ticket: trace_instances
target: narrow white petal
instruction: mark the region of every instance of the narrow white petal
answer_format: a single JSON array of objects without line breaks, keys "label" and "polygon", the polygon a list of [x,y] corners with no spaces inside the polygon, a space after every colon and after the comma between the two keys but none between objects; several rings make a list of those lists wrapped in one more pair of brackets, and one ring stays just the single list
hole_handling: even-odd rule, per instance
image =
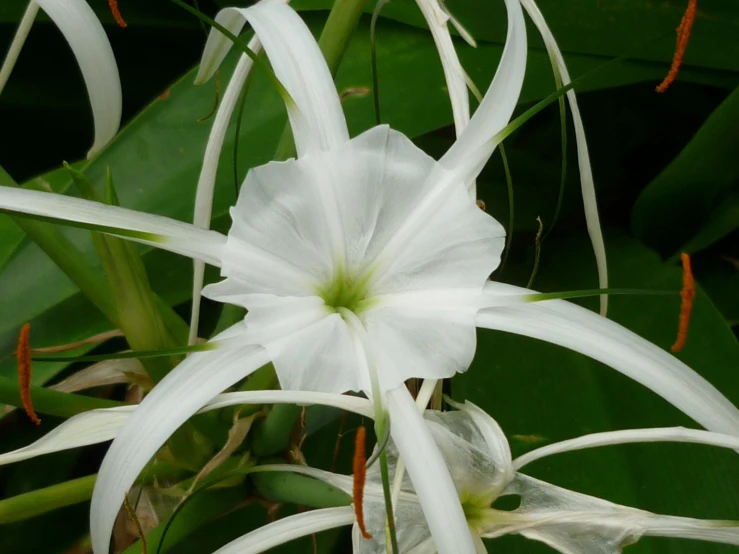
[{"label": "narrow white petal", "polygon": [[169,218],[63,195],[12,187],[0,187],[0,210],[44,217],[67,222],[95,226],[96,230],[154,246],[197,259],[216,266],[221,266],[222,252],[226,242],[226,237],[214,231],[209,231]]},{"label": "narrow white petal", "polygon": [[[625,328],[584,308],[562,300],[552,300],[512,307],[485,309],[478,313],[477,324],[481,327],[506,331],[535,338],[563,346],[586,355],[608,365],[652,390],[709,430],[739,437],[739,410],[704,378],[679,360],[653,344]],[[486,286],[486,292],[491,295],[530,294],[529,290],[502,284],[489,282]]]},{"label": "narrow white petal", "polygon": [[406,465],[408,473],[418,497],[439,554],[475,554],[476,550],[455,486],[438,448],[414,401],[405,387],[402,386],[387,392],[387,403],[390,416],[391,435],[398,450]]},{"label": "narrow white petal", "polygon": [[[194,225],[206,229],[210,227],[214,192],[218,165],[225,138],[233,112],[238,101],[246,78],[253,66],[253,60],[244,53],[240,59],[232,75],[219,107],[207,142],[202,166],[197,185],[193,221]],[[194,344],[198,329],[201,296],[204,277],[205,264],[197,259],[194,263],[192,308],[188,344]],[[256,35],[248,44],[249,48],[257,54],[261,49],[261,44]]]},{"label": "narrow white petal", "polygon": [[1,94],[10,76],[27,37],[30,31],[39,9],[38,3],[34,0],[30,0],[22,18],[19,24],[18,28],[1,67],[0,68],[0,94]]},{"label": "narrow white petal", "polygon": [[107,360],[96,363],[73,374],[59,383],[48,387],[54,390],[67,393],[73,393],[78,391],[101,386],[122,383],[151,384],[151,380],[140,361],[132,358]]},{"label": "narrow white petal", "polygon": [[220,394],[211,400],[201,411],[209,411],[229,406],[245,404],[289,404],[308,405],[317,404],[334,407],[367,417],[372,418],[374,413],[371,401],[360,397],[319,392],[284,390],[266,390],[264,391],[245,391]]},{"label": "narrow white petal", "polygon": [[674,442],[694,443],[735,449],[739,452],[739,437],[711,432],[680,427],[670,428],[652,428],[623,430],[590,434],[575,438],[551,444],[534,450],[523,455],[514,460],[513,465],[516,470],[528,464],[547,456],[560,453],[602,446],[637,443]]},{"label": "narrow white petal", "polygon": [[284,518],[268,524],[229,543],[225,546],[217,550],[214,554],[259,554],[269,549],[295,539],[330,529],[352,524],[354,520],[354,510],[350,507],[338,507],[309,511]]},{"label": "narrow white petal", "polygon": [[3,465],[35,457],[41,455],[103,442],[112,440],[120,429],[130,417],[136,406],[123,406],[114,408],[93,410],[76,415],[63,423],[33,443],[25,447],[9,452],[0,455],[0,465]]},{"label": "narrow white petal", "polygon": [[118,70],[112,49],[101,23],[86,0],[36,0],[39,5],[55,23],[69,44],[76,58],[85,81],[92,109],[95,126],[95,137],[93,145],[88,154],[89,159],[106,145],[116,134],[120,124],[122,105],[122,94]]},{"label": "narrow white petal", "polygon": [[698,519],[659,515],[651,518],[648,522],[648,527],[644,534],[646,536],[652,536],[684,538],[735,545],[739,545],[739,521],[713,520],[702,520]]},{"label": "narrow white petal", "polygon": [[508,17],[508,30],[503,54],[494,78],[483,99],[463,133],[441,159],[440,163],[447,168],[456,172],[461,167],[467,168],[464,172],[469,180],[473,179],[482,168],[496,147],[490,140],[508,124],[518,100],[522,86],[526,67],[527,48],[526,29],[522,10],[518,0],[505,0]]},{"label": "narrow white petal", "polygon": [[[106,554],[114,522],[127,492],[141,471],[176,429],[210,400],[222,391],[268,362],[269,358],[265,350],[256,346],[226,348],[192,354],[154,387],[118,434],[103,460],[92,498],[91,513],[91,533],[93,549],[96,554]],[[238,324],[218,336],[216,340],[227,338],[244,332],[243,324]]]},{"label": "narrow white petal", "polygon": [[[608,282],[607,263],[604,240],[601,228],[589,153],[582,119],[574,90],[567,91],[567,97],[572,114],[576,140],[581,187],[587,227],[595,255],[598,271],[600,288],[608,288]],[[533,0],[520,0],[541,35],[553,65],[554,72],[559,74],[563,86],[567,86],[571,81],[563,56],[552,33],[539,9]],[[600,309],[601,315],[606,316],[608,295],[601,295],[600,300]]]},{"label": "narrow white petal", "polygon": [[469,102],[465,74],[455,50],[447,24],[450,17],[442,8],[437,0],[417,0],[418,5],[428,25],[440,56],[447,86],[452,106],[456,135],[460,135],[469,122]]},{"label": "narrow white petal", "polygon": [[696,539],[738,545],[739,541],[739,522],[706,520],[660,515],[612,503],[605,500],[571,491],[519,474],[505,493],[521,495],[521,506],[514,511],[497,513],[490,517],[487,528],[483,536],[491,538],[505,534],[518,533],[530,539],[540,541],[564,554],[621,554],[625,546],[635,543],[645,535]]},{"label": "narrow white petal", "polygon": [[[349,136],[339,98],[326,62],[311,32],[296,12],[281,0],[263,0],[248,8],[227,8],[219,12],[215,20],[237,34],[245,20],[249,22],[262,42],[277,77],[290,95],[295,104],[288,102],[287,106],[298,155],[318,150],[329,150],[347,141]],[[197,82],[202,81],[214,72],[231,46],[230,40],[214,29],[208,38]]]}]

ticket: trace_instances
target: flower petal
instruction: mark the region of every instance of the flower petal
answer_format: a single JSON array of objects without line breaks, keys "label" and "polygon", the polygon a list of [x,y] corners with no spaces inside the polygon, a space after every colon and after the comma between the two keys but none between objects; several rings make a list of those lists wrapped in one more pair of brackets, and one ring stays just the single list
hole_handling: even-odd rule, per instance
[{"label": "flower petal", "polygon": [[[220,392],[268,362],[269,358],[265,350],[257,346],[228,346],[220,350],[193,353],[159,383],[154,388],[137,409],[115,439],[102,463],[92,498],[91,513],[91,533],[93,549],[96,554],[106,554],[114,522],[127,492],[140,472],[177,428]],[[214,340],[224,340],[244,333],[244,326],[241,322],[218,335]]]},{"label": "flower petal", "polygon": [[497,512],[490,519],[485,537],[495,537],[505,534],[518,533],[530,539],[540,541],[565,554],[620,554],[624,546],[635,543],[644,535],[689,538],[739,545],[739,522],[704,520],[660,515],[619,505],[600,499],[571,491],[519,474],[505,493],[521,495],[521,506],[512,512]]},{"label": "flower petal", "polygon": [[285,403],[301,405],[310,405],[317,404],[334,407],[371,418],[375,415],[372,404],[368,399],[355,396],[342,395],[322,392],[314,392],[298,390],[261,390],[259,391],[245,391],[226,393],[221,394],[213,398],[200,412],[205,412],[230,406],[246,404],[281,404]]},{"label": "flower petal", "polygon": [[370,295],[434,288],[480,287],[499,262],[504,245],[505,230],[497,221],[479,209],[454,174],[447,171],[403,135],[384,126],[378,126],[355,138],[330,161],[334,172],[335,193],[341,210],[342,229],[351,242],[346,243],[348,273],[360,270],[369,277]]},{"label": "flower petal", "polygon": [[105,146],[117,133],[120,124],[122,105],[122,94],[118,70],[112,49],[101,23],[86,0],[36,0],[38,4],[54,22],[61,31],[74,53],[86,84],[95,123],[95,140],[88,154],[89,159]]},{"label": "flower petal", "polygon": [[372,311],[360,317],[374,346],[377,369],[383,389],[399,388],[408,378],[439,379],[452,377],[455,373],[467,371],[474,355],[476,343],[476,332],[473,313],[458,315],[453,321],[429,310],[406,307],[399,309],[389,307]]},{"label": "flower petal", "polygon": [[[299,156],[318,150],[329,150],[347,141],[349,136],[339,98],[327,65],[316,41],[305,24],[295,11],[280,0],[262,0],[249,8],[225,8],[218,13],[216,21],[237,34],[247,20],[260,38],[277,77],[291,96],[294,103],[288,102],[287,107],[297,151]],[[202,82],[212,75],[230,48],[231,42],[217,30],[212,30],[206,45],[201,66],[196,82]]]},{"label": "flower petal", "polygon": [[407,389],[402,386],[387,392],[387,404],[391,422],[391,435],[406,466],[438,550],[439,554],[473,554],[477,552],[454,484],[436,443]]},{"label": "flower petal", "polygon": [[200,260],[216,266],[221,266],[222,252],[226,242],[226,237],[214,231],[205,230],[173,219],[58,194],[3,186],[0,190],[0,210],[46,218],[60,222],[66,222],[157,247]]},{"label": "flower petal", "polygon": [[[604,241],[600,223],[593,177],[585,133],[582,119],[574,90],[567,91],[567,97],[572,114],[577,148],[582,195],[587,227],[595,255],[599,278],[599,287],[603,289],[608,288],[607,262]],[[533,0],[520,0],[524,8],[539,31],[552,62],[555,74],[559,74],[562,86],[570,85],[571,80],[564,59],[554,37],[538,7]],[[601,315],[606,316],[608,295],[601,295]]]},{"label": "flower petal", "polygon": [[[652,390],[709,430],[739,437],[739,410],[705,379],[679,360],[631,331],[586,309],[562,300],[552,300],[517,306],[481,310],[477,317],[477,326],[520,334],[557,344],[586,355],[608,365]],[[531,294],[529,290],[502,284],[488,282],[485,293],[490,295]]]},{"label": "flower petal", "polygon": [[483,99],[463,133],[439,161],[443,166],[455,172],[464,167],[467,180],[473,180],[487,161],[496,146],[490,140],[508,124],[518,100],[522,86],[526,67],[527,48],[526,29],[522,10],[518,0],[505,0],[508,17],[508,27],[505,47],[495,76]]},{"label": "flower petal", "polygon": [[123,406],[114,408],[93,410],[76,415],[63,423],[33,443],[25,447],[9,452],[0,455],[0,465],[3,465],[31,458],[45,454],[99,443],[112,440],[130,417],[136,406]]},{"label": "flower petal", "polygon": [[2,65],[0,68],[0,94],[1,94],[13,70],[23,46],[38,13],[39,9],[38,3],[34,0],[30,0],[20,22]]},{"label": "flower petal", "polygon": [[352,524],[354,520],[354,512],[352,507],[340,507],[336,508],[328,508],[310,511],[287,517],[268,524],[231,542],[218,550],[213,554],[259,554],[274,547],[298,538],[334,528]]},{"label": "flower petal", "polygon": [[458,57],[447,24],[451,17],[441,7],[438,0],[417,0],[417,4],[421,11],[428,25],[440,56],[441,61],[447,87],[451,101],[456,133],[458,137],[468,124],[470,118],[469,99],[465,74]]},{"label": "flower petal", "polygon": [[449,404],[468,416],[477,428],[487,446],[487,453],[498,470],[496,477],[502,485],[507,485],[514,477],[512,457],[508,441],[504,433],[497,422],[483,410],[474,404],[468,401],[460,403],[447,399]]},{"label": "flower petal", "polygon": [[694,443],[729,448],[739,451],[739,437],[693,429],[681,427],[673,427],[671,428],[657,428],[631,429],[590,434],[540,447],[521,456],[514,460],[513,465],[516,470],[532,462],[554,454],[602,446],[622,444],[665,442],[677,442]]},{"label": "flower petal", "polygon": [[[253,60],[244,54],[240,59],[232,75],[217,112],[207,143],[202,166],[197,185],[193,223],[197,226],[206,229],[210,227],[211,216],[217,169],[226,134],[231,118],[247,76],[253,67]],[[205,266],[203,262],[194,261],[192,313],[191,314],[189,344],[194,344],[197,335],[201,295],[203,284]],[[258,54],[261,49],[261,42],[255,36],[248,44],[249,48]]]}]

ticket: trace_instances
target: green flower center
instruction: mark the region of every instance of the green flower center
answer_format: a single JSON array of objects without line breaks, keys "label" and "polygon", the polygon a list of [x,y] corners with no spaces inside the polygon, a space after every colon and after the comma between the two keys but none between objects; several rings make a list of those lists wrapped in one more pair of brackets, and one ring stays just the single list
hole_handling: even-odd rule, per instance
[{"label": "green flower center", "polygon": [[331,308],[335,311],[339,311],[340,307],[346,309],[356,314],[360,312],[366,307],[368,300],[367,296],[368,292],[369,275],[357,281],[343,270],[337,271],[331,282],[326,286],[322,286],[318,288],[318,294],[324,301],[327,307]]}]

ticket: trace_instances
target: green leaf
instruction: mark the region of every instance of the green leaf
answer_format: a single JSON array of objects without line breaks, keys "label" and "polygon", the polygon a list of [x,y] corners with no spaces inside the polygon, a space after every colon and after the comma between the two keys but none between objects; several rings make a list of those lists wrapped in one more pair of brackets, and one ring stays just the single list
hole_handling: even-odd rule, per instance
[{"label": "green leaf", "polygon": [[[474,401],[499,421],[510,440],[514,456],[542,445],[588,433],[626,428],[683,425],[696,428],[696,424],[652,392],[599,363],[562,348],[518,336],[490,331],[480,333],[475,362],[467,373],[456,376],[451,385],[455,399]],[[733,485],[739,477],[736,453],[716,448],[671,444],[645,444],[593,449],[554,456],[525,468],[525,472],[568,488],[651,511],[695,517],[739,519],[739,498]],[[677,356],[713,383],[734,403],[739,403],[739,383],[736,378],[739,346],[725,320],[702,291],[698,290],[686,348]],[[619,234],[606,236],[612,286],[680,290],[682,273],[678,267],[663,263],[656,254],[635,241]],[[681,301],[675,296],[613,296],[608,316],[667,350],[675,338]],[[582,255],[588,244],[584,235],[563,239],[550,239],[543,247],[538,288],[551,291],[595,285],[594,262]],[[734,552],[734,548],[699,542],[650,539],[628,548],[632,553],[709,554]],[[546,548],[533,547],[530,541],[508,539],[501,542],[491,541],[491,547],[508,552],[549,552]],[[597,298],[586,299],[591,309],[597,309]]]},{"label": "green leaf", "polygon": [[[736,218],[731,219],[731,214],[736,212],[736,199],[729,198],[739,182],[739,87],[714,111],[678,156],[643,190],[632,210],[632,227],[636,235],[647,244],[665,255],[672,255],[685,244],[689,245],[694,239],[696,248],[705,247],[736,227]],[[722,220],[713,221],[718,215]]]},{"label": "green leaf", "polygon": [[[638,59],[668,63],[672,59],[675,43],[675,31],[687,6],[687,1],[664,3],[635,0],[601,3],[588,0],[547,1],[539,0],[538,4],[563,52],[614,57],[629,53]],[[721,0],[702,0],[684,60],[685,65],[739,71],[739,59],[734,55],[736,46],[735,38],[739,30],[739,11],[734,3]],[[504,42],[507,20],[504,2],[473,2],[461,0],[449,0],[444,4],[477,41]],[[423,28],[428,28],[415,2],[408,0],[400,0],[383,6],[382,17],[404,22]],[[328,9],[333,0],[296,0],[291,4],[298,10]],[[530,42],[543,48],[541,41],[535,32],[529,32]]]}]

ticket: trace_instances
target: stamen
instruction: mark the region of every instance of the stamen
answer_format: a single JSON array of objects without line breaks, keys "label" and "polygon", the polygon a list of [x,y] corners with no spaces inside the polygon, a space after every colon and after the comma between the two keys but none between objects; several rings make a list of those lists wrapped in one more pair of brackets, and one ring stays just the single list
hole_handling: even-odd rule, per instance
[{"label": "stamen", "polygon": [[694,278],[692,272],[690,256],[686,253],[681,253],[681,259],[683,270],[683,283],[681,291],[681,307],[679,321],[679,328],[676,342],[672,345],[671,350],[675,352],[681,351],[686,342],[688,327],[694,299],[696,292]]},{"label": "stamen", "polygon": [[123,18],[118,7],[118,3],[117,0],[108,0],[109,8],[112,14],[114,19],[118,25],[122,28],[126,28],[127,24]]},{"label": "stamen", "polygon": [[664,93],[677,77],[689,40],[693,24],[695,20],[697,8],[697,0],[688,0],[688,5],[679,26],[676,31],[677,33],[676,46],[670,70],[664,80],[655,88],[658,93]]},{"label": "stamen", "polygon": [[365,447],[366,431],[364,426],[360,426],[357,430],[355,442],[355,450],[353,462],[353,474],[354,478],[353,485],[353,501],[357,523],[362,534],[365,539],[371,539],[372,535],[366,530],[363,514],[363,497],[366,474],[366,454]]},{"label": "stamen", "polygon": [[18,373],[21,398],[24,409],[31,420],[38,426],[41,422],[33,407],[30,393],[32,362],[29,336],[30,334],[30,323],[25,323],[21,329],[18,342],[16,353],[18,365]]}]

